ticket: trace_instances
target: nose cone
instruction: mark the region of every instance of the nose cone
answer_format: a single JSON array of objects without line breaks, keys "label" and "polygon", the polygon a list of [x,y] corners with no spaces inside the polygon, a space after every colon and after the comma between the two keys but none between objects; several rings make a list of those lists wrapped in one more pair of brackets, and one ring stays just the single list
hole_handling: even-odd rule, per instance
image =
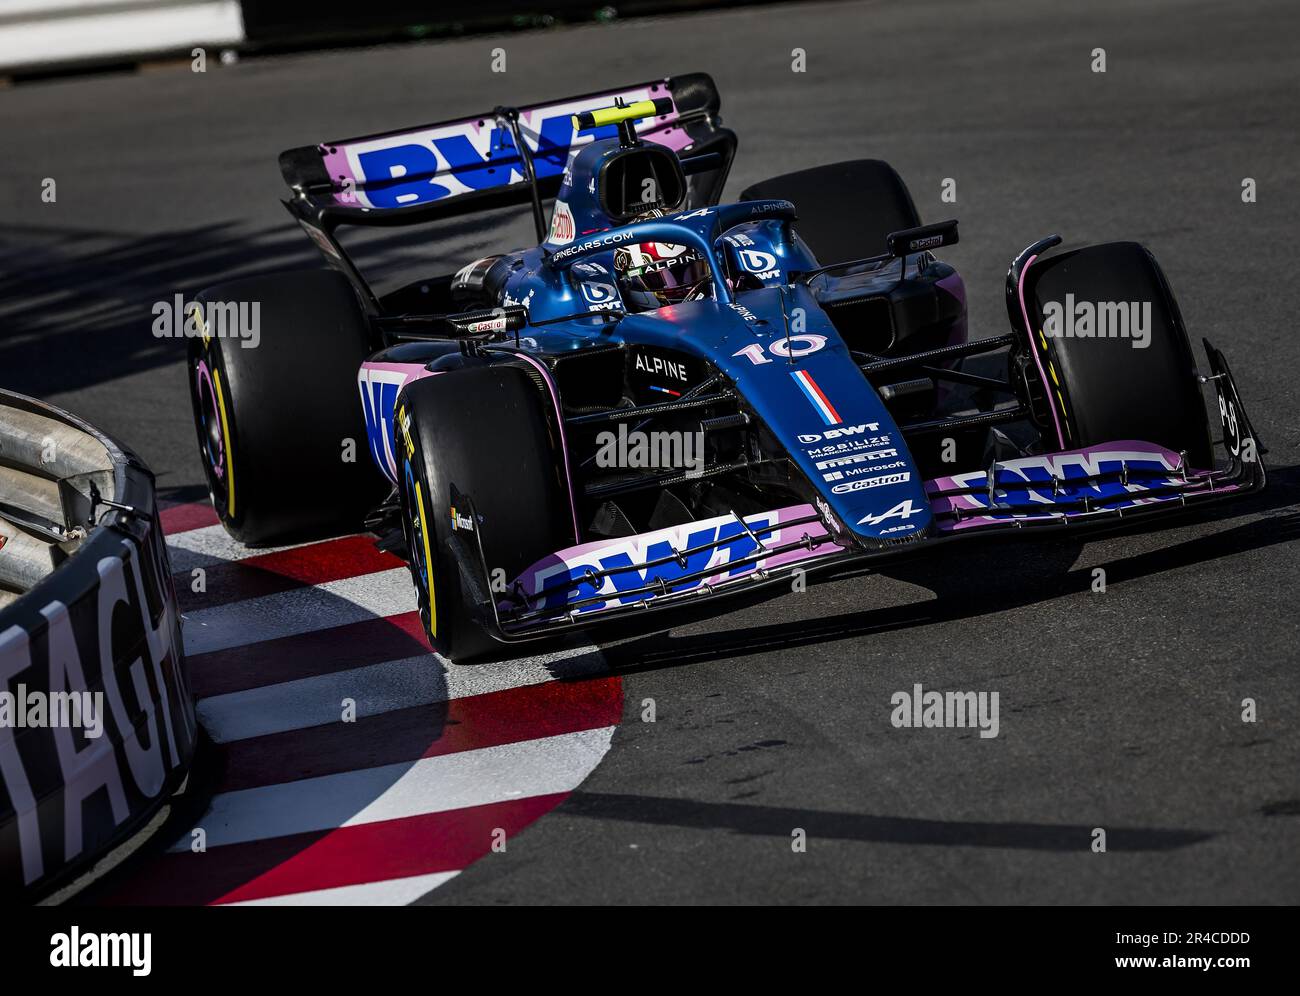
[{"label": "nose cone", "polygon": [[762,289],[742,294],[735,303],[697,302],[660,310],[655,316],[678,329],[679,348],[688,348],[707,359],[729,377],[840,522],[866,546],[876,547],[926,533],[933,518],[916,465],[889,411],[853,359],[831,322],[804,287]]}]

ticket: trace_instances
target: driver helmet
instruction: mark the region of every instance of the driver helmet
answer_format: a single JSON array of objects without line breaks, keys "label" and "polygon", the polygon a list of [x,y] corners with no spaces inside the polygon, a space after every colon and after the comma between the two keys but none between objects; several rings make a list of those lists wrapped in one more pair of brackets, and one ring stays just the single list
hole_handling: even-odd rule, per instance
[{"label": "driver helmet", "polygon": [[[614,257],[614,268],[624,303],[635,311],[653,310],[664,306],[706,298],[711,293],[711,276],[707,262],[695,248],[681,245],[654,242],[616,249]],[[636,217],[635,222],[664,216],[663,210],[657,208]]]}]

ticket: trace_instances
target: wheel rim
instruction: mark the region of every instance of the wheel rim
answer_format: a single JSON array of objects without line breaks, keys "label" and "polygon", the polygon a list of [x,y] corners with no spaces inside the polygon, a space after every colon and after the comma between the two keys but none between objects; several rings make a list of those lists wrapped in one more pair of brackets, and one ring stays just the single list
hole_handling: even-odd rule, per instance
[{"label": "wheel rim", "polygon": [[210,491],[218,508],[224,510],[227,517],[233,518],[235,511],[234,475],[228,414],[219,370],[209,364],[205,357],[196,362],[195,372],[196,406],[202,453]]}]

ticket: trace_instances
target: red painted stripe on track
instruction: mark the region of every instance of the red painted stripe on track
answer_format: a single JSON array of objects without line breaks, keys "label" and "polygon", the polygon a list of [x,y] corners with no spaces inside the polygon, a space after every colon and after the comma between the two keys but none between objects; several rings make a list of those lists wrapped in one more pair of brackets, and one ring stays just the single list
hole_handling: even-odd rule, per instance
[{"label": "red painted stripe on track", "polygon": [[175,534],[218,524],[219,518],[209,502],[183,503],[160,508],[160,517],[165,534]]},{"label": "red painted stripe on track", "polygon": [[507,839],[558,805],[569,793],[550,795],[335,830],[299,854],[215,900],[225,903],[460,869],[490,852],[495,831],[504,829]]},{"label": "red painted stripe on track", "polygon": [[195,695],[200,698],[242,690],[430,653],[418,612],[407,612],[188,657],[191,680]]},{"label": "red painted stripe on track", "polygon": [[233,902],[461,869],[490,852],[494,829],[501,828],[509,839],[564,800],[569,793],[558,793],[351,827],[216,847],[202,853],[171,853],[160,855],[135,875],[133,881],[107,899],[108,904],[179,905]]},{"label": "red painted stripe on track", "polygon": [[268,735],[221,745],[222,791],[236,790],[409,761],[617,725],[622,718],[623,700],[620,677],[603,676],[584,680],[548,682],[399,710],[344,723]]},{"label": "red painted stripe on track", "polygon": [[206,567],[204,578],[206,592],[191,591],[191,575],[187,573],[176,575],[177,590],[182,611],[194,611],[298,588],[403,567],[405,562],[393,554],[377,550],[372,537],[359,535],[325,541],[291,549],[266,553]]}]

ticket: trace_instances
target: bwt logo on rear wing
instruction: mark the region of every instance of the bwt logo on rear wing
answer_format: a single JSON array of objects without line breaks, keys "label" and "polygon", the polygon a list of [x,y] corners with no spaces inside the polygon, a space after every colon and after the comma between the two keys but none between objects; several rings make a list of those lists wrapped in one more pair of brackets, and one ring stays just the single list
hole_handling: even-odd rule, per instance
[{"label": "bwt logo on rear wing", "polygon": [[[524,167],[509,122],[495,112],[480,116],[376,136],[324,144],[318,148],[339,205],[377,209],[399,208],[526,182]],[[539,180],[562,174],[572,150],[597,139],[616,135],[616,125],[577,129],[573,120],[577,113],[608,107],[618,98],[630,103],[668,96],[671,79],[519,109],[518,126]],[[693,142],[680,123],[684,115],[676,105],[670,113],[639,123],[638,132],[645,138],[679,151]]]}]

